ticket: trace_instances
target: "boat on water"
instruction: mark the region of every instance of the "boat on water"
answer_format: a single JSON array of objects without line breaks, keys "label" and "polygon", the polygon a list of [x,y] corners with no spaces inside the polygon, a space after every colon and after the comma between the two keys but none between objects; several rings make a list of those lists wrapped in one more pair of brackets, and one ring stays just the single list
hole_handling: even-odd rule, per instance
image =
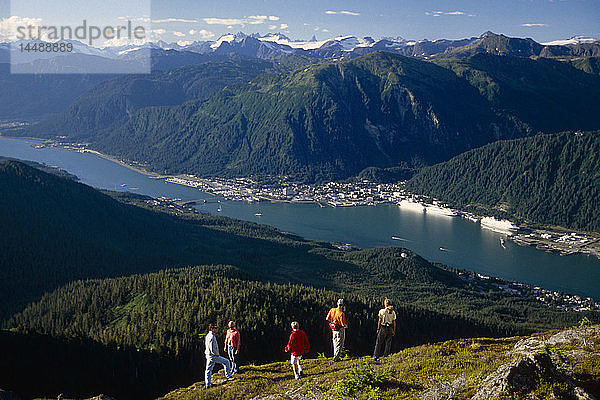
[{"label": "boat on water", "polygon": [[465,218],[466,218],[471,221],[474,222],[479,222],[479,218],[478,218],[475,216],[469,214],[465,214]]},{"label": "boat on water", "polygon": [[253,215],[257,216],[261,216],[264,214],[260,213],[256,213]]},{"label": "boat on water", "polygon": [[403,241],[407,241],[409,240],[399,237],[395,236],[391,236],[391,239],[396,240]]},{"label": "boat on water", "polygon": [[404,209],[408,210],[424,212],[425,210],[425,206],[423,203],[415,201],[408,199],[406,199],[399,202],[398,205]]},{"label": "boat on water", "polygon": [[458,215],[457,212],[456,212],[449,208],[438,206],[440,205],[431,205],[427,204],[425,207],[425,212],[428,214],[447,216],[453,217]]}]

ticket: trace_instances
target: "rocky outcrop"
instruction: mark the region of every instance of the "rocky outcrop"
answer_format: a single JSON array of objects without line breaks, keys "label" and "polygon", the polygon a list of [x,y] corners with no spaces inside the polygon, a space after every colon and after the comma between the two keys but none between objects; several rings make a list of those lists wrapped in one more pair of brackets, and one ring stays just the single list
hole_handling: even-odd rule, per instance
[{"label": "rocky outcrop", "polygon": [[489,400],[502,398],[507,394],[519,394],[523,395],[534,392],[541,385],[548,383],[559,388],[551,393],[548,398],[561,399],[596,400],[596,398],[585,390],[577,385],[572,372],[564,358],[569,357],[576,359],[585,359],[588,355],[584,349],[572,352],[552,352],[552,346],[578,344],[591,349],[600,336],[600,327],[594,327],[562,331],[545,340],[538,337],[530,337],[517,342],[512,351],[516,359],[509,363],[504,364],[486,378],[472,398],[474,400]]}]

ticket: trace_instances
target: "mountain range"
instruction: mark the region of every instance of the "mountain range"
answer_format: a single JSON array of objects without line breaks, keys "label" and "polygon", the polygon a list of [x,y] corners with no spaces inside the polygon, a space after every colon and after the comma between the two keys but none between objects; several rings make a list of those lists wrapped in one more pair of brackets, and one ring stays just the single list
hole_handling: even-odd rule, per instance
[{"label": "mountain range", "polygon": [[[84,94],[59,115],[22,130],[20,134],[41,137],[66,136],[69,141],[88,143],[94,149],[145,165],[158,172],[227,176],[285,174],[308,180],[343,178],[355,175],[366,167],[423,166],[446,160],[465,151],[501,139],[517,138],[541,132],[600,128],[600,76],[582,71],[569,62],[543,58],[536,59],[480,53],[460,58],[447,58],[431,61],[384,52],[376,52],[349,60],[320,62],[304,57],[287,57],[276,61],[240,60],[222,64],[208,63],[145,76],[130,75],[105,82]],[[183,89],[181,85],[206,88],[202,93]]]},{"label": "mountain range", "polygon": [[[266,35],[238,33],[224,35],[214,41],[203,41],[168,43],[163,41],[149,42],[145,44],[98,48],[73,40],[64,41],[74,45],[74,53],[89,56],[95,56],[124,62],[133,60],[141,54],[147,54],[150,49],[154,56],[166,51],[185,53],[234,55],[265,59],[274,59],[292,55],[320,58],[352,58],[376,51],[383,51],[422,58],[454,56],[458,53],[484,52],[499,55],[510,55],[544,57],[572,56],[576,57],[600,55],[600,40],[591,38],[577,37],[540,44],[531,39],[512,38],[487,31],[478,37],[453,40],[444,39],[432,40],[407,40],[400,37],[375,39],[370,37],[342,36],[319,41],[313,37],[310,41],[294,40],[280,33],[271,33]],[[0,62],[8,62],[10,50],[17,51],[22,41],[0,44]],[[51,54],[43,54],[42,59],[54,58]]]},{"label": "mountain range", "polygon": [[[598,74],[600,69],[596,57],[600,56],[598,40],[589,38],[577,38],[540,44],[530,39],[511,38],[489,32],[478,37],[456,40],[406,40],[402,38],[384,38],[376,40],[369,37],[344,36],[321,41],[294,41],[281,34],[249,35],[240,33],[221,36],[218,40],[186,43],[149,42],[140,46],[131,45],[116,47],[94,48],[77,41],[66,41],[73,45],[73,53],[67,56],[44,53],[36,54],[36,60],[25,64],[19,64],[18,69],[24,74],[11,74],[9,64],[12,52],[18,52],[21,42],[0,42],[0,82],[9,87],[0,94],[0,119],[37,121],[60,111],[76,98],[95,84],[115,76],[118,72],[127,72],[140,63],[146,63],[149,57],[152,71],[166,70],[213,61],[224,61],[243,58],[278,60],[283,60],[291,56],[315,60],[336,60],[353,58],[377,51],[389,52],[423,59],[467,56],[480,53],[526,57],[540,57],[569,58],[582,69]],[[38,72],[34,76],[26,72]]]}]

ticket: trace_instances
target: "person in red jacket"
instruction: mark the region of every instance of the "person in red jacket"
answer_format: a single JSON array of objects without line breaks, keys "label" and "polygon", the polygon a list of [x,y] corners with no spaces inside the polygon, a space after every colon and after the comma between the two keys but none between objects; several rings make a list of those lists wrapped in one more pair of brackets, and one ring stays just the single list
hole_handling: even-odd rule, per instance
[{"label": "person in red jacket", "polygon": [[238,330],[236,329],[234,321],[229,321],[224,346],[224,350],[228,355],[229,361],[230,359],[232,369],[232,373],[236,373],[238,369],[238,360],[237,360],[241,343],[240,334]]},{"label": "person in red jacket", "polygon": [[301,360],[303,355],[309,351],[310,345],[306,333],[302,330],[299,329],[299,323],[295,321],[291,323],[292,331],[289,338],[288,343],[284,350],[286,352],[291,352],[291,357],[290,361],[294,374],[295,379],[299,379],[302,375],[302,369]]}]

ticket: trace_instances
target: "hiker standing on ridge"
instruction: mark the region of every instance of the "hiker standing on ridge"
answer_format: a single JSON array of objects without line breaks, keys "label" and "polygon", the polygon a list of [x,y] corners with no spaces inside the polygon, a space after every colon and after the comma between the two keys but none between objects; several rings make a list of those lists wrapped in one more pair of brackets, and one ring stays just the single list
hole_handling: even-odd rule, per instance
[{"label": "hiker standing on ridge", "polygon": [[240,346],[241,342],[240,335],[239,331],[235,327],[235,321],[229,321],[228,325],[229,329],[227,331],[224,344],[224,350],[228,355],[231,365],[232,374],[235,374],[237,371],[237,365],[236,361]]},{"label": "hiker standing on ridge", "polygon": [[340,361],[340,353],[344,346],[345,336],[345,331],[347,328],[346,317],[342,308],[344,304],[344,299],[338,299],[337,303],[337,307],[331,308],[326,318],[329,323],[330,328],[332,332],[333,350],[334,355],[333,360],[335,362]]},{"label": "hiker standing on ridge", "polygon": [[285,352],[290,352],[291,354],[290,362],[293,369],[295,379],[299,379],[303,375],[301,361],[303,355],[309,351],[310,347],[306,333],[302,330],[299,329],[299,323],[295,321],[291,323],[292,331],[289,338],[287,346],[284,349]]},{"label": "hiker standing on ridge", "polygon": [[218,330],[216,325],[210,322],[209,327],[209,331],[205,338],[205,353],[206,359],[205,382],[206,389],[207,388],[211,387],[211,381],[213,369],[216,363],[222,364],[225,368],[225,377],[227,381],[232,380],[231,367],[229,360],[219,355],[219,346],[215,335]]},{"label": "hiker standing on ridge", "polygon": [[385,356],[390,355],[392,340],[396,330],[396,314],[390,301],[387,297],[384,301],[384,308],[380,310],[378,316],[377,337],[373,357],[375,360],[383,354]]}]

